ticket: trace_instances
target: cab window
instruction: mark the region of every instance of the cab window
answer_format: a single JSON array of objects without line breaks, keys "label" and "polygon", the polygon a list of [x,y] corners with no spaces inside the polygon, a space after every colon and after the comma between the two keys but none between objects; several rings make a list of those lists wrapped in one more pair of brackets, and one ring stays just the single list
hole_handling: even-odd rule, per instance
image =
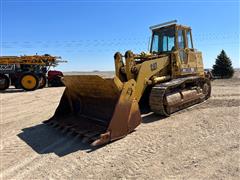
[{"label": "cab window", "polygon": [[180,49],[184,49],[184,41],[183,30],[178,30],[178,48]]},{"label": "cab window", "polygon": [[187,34],[188,48],[193,49],[192,41],[191,37],[191,33],[189,29],[187,32]]},{"label": "cab window", "polygon": [[153,32],[153,39],[152,43],[151,52],[155,53],[170,52],[174,50],[175,48],[175,31],[174,27],[169,28],[156,30],[157,31]]},{"label": "cab window", "polygon": [[153,37],[152,48],[152,52],[158,52],[159,39],[158,35],[154,34]]}]

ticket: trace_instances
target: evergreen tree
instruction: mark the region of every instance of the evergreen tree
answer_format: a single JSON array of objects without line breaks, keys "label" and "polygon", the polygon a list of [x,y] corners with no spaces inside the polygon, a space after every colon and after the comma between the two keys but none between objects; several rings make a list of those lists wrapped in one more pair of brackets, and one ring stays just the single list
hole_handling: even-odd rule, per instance
[{"label": "evergreen tree", "polygon": [[231,60],[230,59],[226,54],[224,50],[223,49],[219,55],[218,54],[216,61],[214,66],[213,64],[213,68],[212,72],[213,76],[224,78],[230,78],[232,77],[234,73],[234,69],[233,69]]}]

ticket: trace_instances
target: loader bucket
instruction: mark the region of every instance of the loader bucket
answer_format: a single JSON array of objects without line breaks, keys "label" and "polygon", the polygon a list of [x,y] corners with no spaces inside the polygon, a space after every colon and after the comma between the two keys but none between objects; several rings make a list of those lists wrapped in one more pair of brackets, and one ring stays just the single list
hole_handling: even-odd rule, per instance
[{"label": "loader bucket", "polygon": [[141,117],[138,103],[134,97],[136,81],[131,80],[123,84],[117,77],[111,78],[103,78],[97,75],[75,75],[71,76],[64,76],[63,81],[66,87],[62,97],[53,117],[48,122],[54,125],[69,129],[75,132],[91,143],[94,146],[101,145],[125,136],[136,128],[141,122]]}]

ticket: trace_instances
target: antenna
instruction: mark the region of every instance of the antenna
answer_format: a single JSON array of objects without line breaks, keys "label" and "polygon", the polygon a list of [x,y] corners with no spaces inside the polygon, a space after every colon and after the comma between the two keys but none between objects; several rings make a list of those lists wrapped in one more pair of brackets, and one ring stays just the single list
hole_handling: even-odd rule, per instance
[{"label": "antenna", "polygon": [[150,27],[151,30],[157,29],[168,25],[175,24],[177,23],[177,20],[173,20],[171,21],[170,21],[163,23],[151,26]]}]

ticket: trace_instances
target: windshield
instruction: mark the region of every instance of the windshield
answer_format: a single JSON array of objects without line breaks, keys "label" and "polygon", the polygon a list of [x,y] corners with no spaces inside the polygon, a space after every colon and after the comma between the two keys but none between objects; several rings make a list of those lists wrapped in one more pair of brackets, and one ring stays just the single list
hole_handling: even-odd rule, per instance
[{"label": "windshield", "polygon": [[174,50],[175,38],[175,29],[174,27],[170,27],[165,29],[165,28],[157,30],[153,32],[152,43],[151,48],[151,52],[154,53],[170,52],[170,51]]}]

